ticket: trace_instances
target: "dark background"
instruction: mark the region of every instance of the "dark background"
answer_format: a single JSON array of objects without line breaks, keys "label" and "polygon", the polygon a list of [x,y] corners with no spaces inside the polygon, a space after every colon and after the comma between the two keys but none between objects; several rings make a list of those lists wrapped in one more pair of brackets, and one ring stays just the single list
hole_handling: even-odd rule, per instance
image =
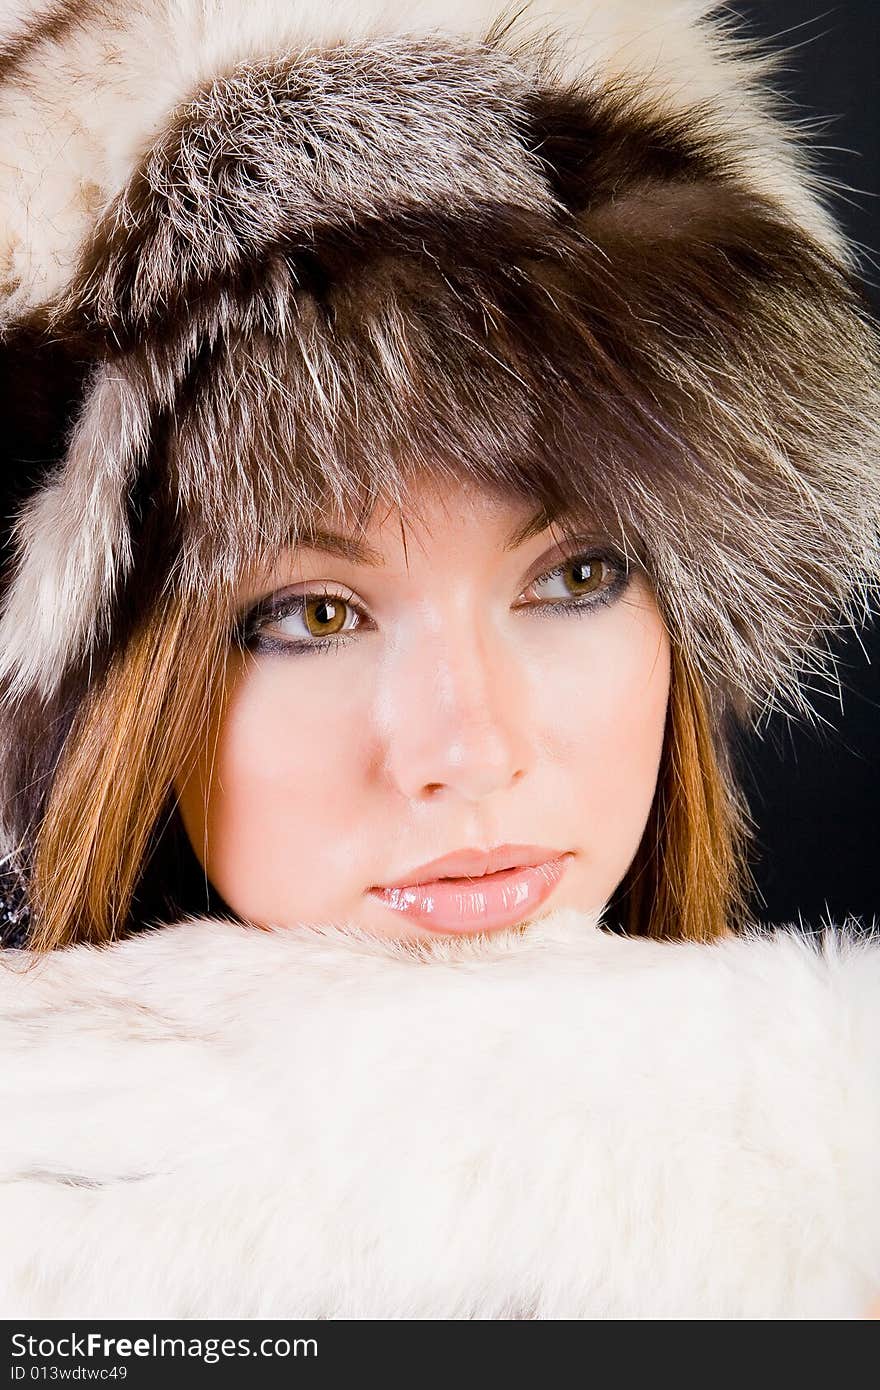
[{"label": "dark background", "polygon": [[[768,922],[802,921],[815,925],[829,916],[838,923],[849,914],[880,922],[880,616],[859,637],[840,642],[842,701],[820,694],[812,702],[825,723],[815,730],[778,717],[745,742],[739,765],[758,830],[754,871],[760,894],[753,907]],[[880,311],[880,110],[877,91],[880,68],[880,0],[842,0],[834,6],[814,0],[735,0],[727,7],[745,20],[747,30],[787,53],[774,85],[796,100],[795,117],[820,118],[824,126],[809,142],[820,149],[821,171],[847,186],[832,196],[832,206],[850,235],[861,245],[864,289],[876,312]]]}]

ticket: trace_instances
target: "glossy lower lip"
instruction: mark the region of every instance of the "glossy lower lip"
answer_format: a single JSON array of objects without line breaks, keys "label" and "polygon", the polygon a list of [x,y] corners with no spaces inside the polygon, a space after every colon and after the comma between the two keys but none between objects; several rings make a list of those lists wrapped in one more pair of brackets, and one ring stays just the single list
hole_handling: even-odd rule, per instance
[{"label": "glossy lower lip", "polygon": [[370,895],[388,907],[432,931],[451,933],[489,932],[520,923],[547,901],[564,874],[573,855],[568,853],[536,866],[509,869],[475,878],[445,879],[403,887],[370,889]]}]

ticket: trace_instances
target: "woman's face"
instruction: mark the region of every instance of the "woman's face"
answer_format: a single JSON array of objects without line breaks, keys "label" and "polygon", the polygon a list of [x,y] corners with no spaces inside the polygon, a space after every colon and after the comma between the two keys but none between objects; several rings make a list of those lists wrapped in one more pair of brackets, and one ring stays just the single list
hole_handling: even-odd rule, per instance
[{"label": "woman's face", "polygon": [[351,924],[381,937],[414,937],[499,929],[563,907],[600,911],[634,858],[648,817],[658,775],[669,689],[669,640],[649,587],[637,568],[625,574],[622,555],[587,530],[576,544],[562,543],[551,528],[521,539],[534,508],[465,483],[439,488],[427,478],[415,492],[417,520],[378,510],[356,546],[329,534],[338,530],[329,514],[320,548],[300,547],[239,594],[244,634],[230,661],[226,707],[208,733],[198,765],[176,787],[188,836],[213,885],[237,915],[260,924]]}]

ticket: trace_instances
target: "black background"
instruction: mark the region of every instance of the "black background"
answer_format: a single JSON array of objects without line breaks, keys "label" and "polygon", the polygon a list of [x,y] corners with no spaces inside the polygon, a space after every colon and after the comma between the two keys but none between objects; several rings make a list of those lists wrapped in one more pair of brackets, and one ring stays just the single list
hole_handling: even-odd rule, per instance
[{"label": "black background", "polygon": [[[880,923],[880,626],[877,618],[861,634],[836,644],[841,656],[842,702],[820,694],[813,702],[824,723],[818,730],[777,717],[746,742],[740,760],[741,774],[758,827],[757,856],[753,866],[760,894],[754,909],[767,922],[798,920],[817,925],[827,916],[838,922],[849,914]],[[809,140],[819,150],[821,171],[847,186],[832,195],[832,207],[852,237],[861,245],[864,287],[876,313],[880,307],[880,141],[877,91],[880,50],[880,0],[848,0],[833,6],[813,0],[737,0],[728,7],[746,20],[746,29],[787,53],[774,85],[796,100],[795,117],[820,118],[824,127]]]}]

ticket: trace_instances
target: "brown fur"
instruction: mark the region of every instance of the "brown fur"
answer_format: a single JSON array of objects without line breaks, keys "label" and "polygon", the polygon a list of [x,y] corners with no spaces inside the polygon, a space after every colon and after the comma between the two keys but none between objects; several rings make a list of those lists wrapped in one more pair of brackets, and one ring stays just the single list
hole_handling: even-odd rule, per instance
[{"label": "brown fur", "polygon": [[[334,129],[355,98],[347,83],[370,81],[401,122],[411,90],[437,76],[431,103],[460,104],[469,73],[497,96],[498,136],[532,173],[517,203],[469,193],[459,207],[399,198],[400,170],[382,167],[362,195],[382,212],[347,214],[293,182],[262,190],[261,180],[278,167],[279,113],[305,103],[289,159],[301,160],[303,129],[321,131],[322,108],[295,66],[246,69],[196,97],[163,136],[98,229],[56,323],[56,332],[85,336],[155,399],[172,478],[154,485],[185,518],[178,579],[185,589],[230,581],[250,560],[274,553],[329,499],[355,518],[381,496],[404,500],[407,475],[423,466],[540,496],[554,514],[591,513],[649,561],[671,630],[691,650],[709,687],[721,686],[743,712],[763,700],[804,706],[803,689],[826,665],[823,633],[857,614],[872,567],[878,509],[873,469],[877,438],[875,345],[845,274],[774,206],[740,185],[706,112],[666,119],[626,91],[515,89],[509,59],[461,52],[395,42],[370,57],[340,49],[326,60],[324,125]],[[386,91],[380,57],[404,86]]]},{"label": "brown fur", "polygon": [[20,32],[0,46],[0,84],[13,80],[25,71],[43,45],[61,42],[76,25],[94,16],[96,5],[88,0],[62,0],[36,17]]}]

